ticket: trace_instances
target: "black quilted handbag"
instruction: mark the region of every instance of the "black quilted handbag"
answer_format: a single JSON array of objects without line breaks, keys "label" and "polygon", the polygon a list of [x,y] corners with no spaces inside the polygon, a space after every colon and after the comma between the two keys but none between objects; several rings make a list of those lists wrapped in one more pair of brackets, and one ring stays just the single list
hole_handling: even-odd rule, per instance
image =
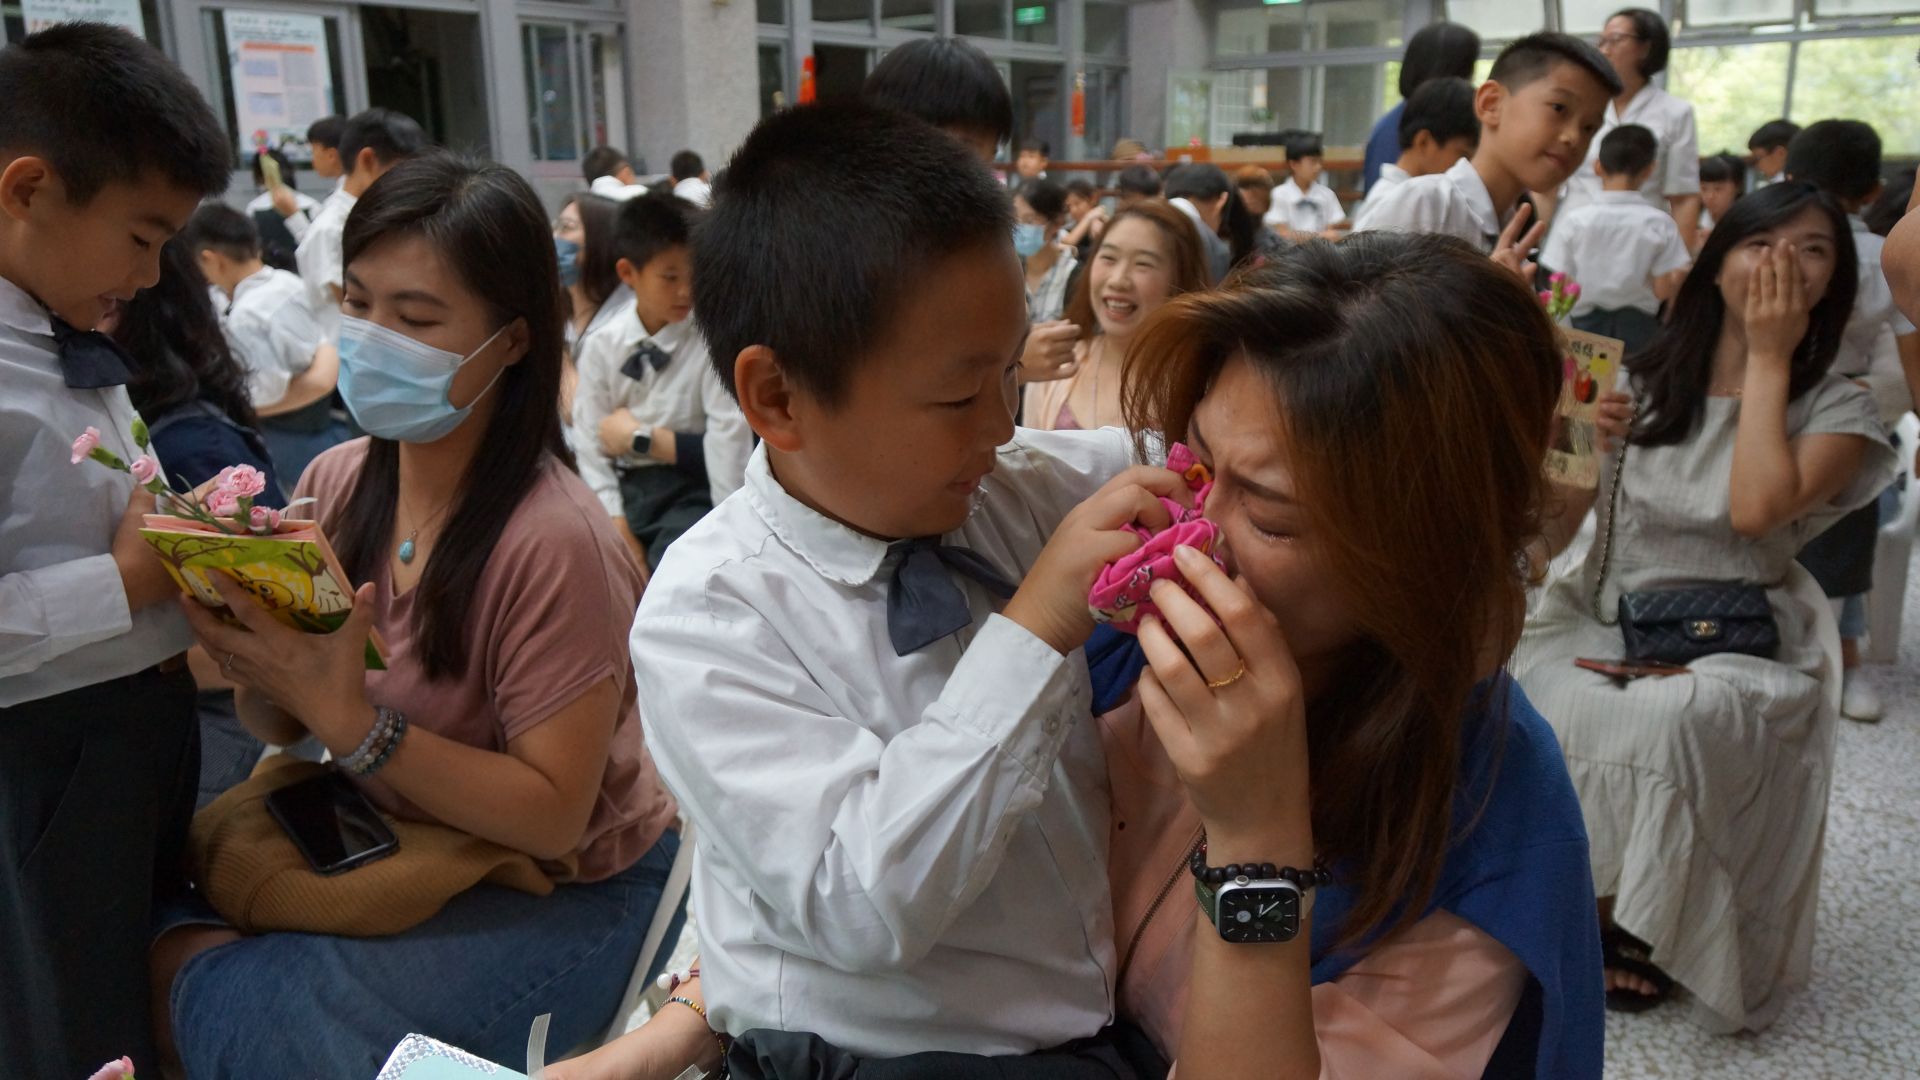
[{"label": "black quilted handbag", "polygon": [[[1713,653],[1738,653],[1771,659],[1779,647],[1778,627],[1764,586],[1729,581],[1681,588],[1624,593],[1618,602],[1617,622],[1622,632],[1626,659],[1682,665]],[[1602,623],[1611,626],[1602,609],[1602,598],[1609,569],[1620,490],[1626,462],[1626,447],[1623,443],[1611,487],[1600,564],[1592,600],[1593,616]]]}]

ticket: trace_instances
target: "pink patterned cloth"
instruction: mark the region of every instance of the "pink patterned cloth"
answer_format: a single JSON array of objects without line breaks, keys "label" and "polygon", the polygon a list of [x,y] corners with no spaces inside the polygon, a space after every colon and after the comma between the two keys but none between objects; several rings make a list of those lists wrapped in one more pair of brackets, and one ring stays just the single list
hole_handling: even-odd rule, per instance
[{"label": "pink patterned cloth", "polygon": [[1183,545],[1198,549],[1224,568],[1219,545],[1219,527],[1201,516],[1213,482],[1209,473],[1185,444],[1174,444],[1166,467],[1181,474],[1194,494],[1192,510],[1170,499],[1160,499],[1172,518],[1172,525],[1156,533],[1137,524],[1126,526],[1145,541],[1139,549],[1105,566],[1089,594],[1089,606],[1097,622],[1109,623],[1122,632],[1136,633],[1143,616],[1160,614],[1148,596],[1152,582],[1169,579],[1200,600],[1180,575],[1173,558],[1174,548]]}]

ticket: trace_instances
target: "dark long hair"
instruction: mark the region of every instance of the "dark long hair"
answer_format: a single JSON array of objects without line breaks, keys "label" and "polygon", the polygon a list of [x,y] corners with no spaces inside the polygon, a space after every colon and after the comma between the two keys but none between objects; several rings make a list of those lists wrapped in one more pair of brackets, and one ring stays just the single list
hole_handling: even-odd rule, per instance
[{"label": "dark long hair", "polygon": [[1808,329],[1792,358],[1789,394],[1795,400],[1819,383],[1833,363],[1857,293],[1857,256],[1848,221],[1839,206],[1808,183],[1781,182],[1739,198],[1714,227],[1674,301],[1671,319],[1644,350],[1625,359],[1640,399],[1640,413],[1632,443],[1647,446],[1672,445],[1686,440],[1696,429],[1710,389],[1714,355],[1727,311],[1717,279],[1728,254],[1753,235],[1781,226],[1811,206],[1820,209],[1834,226],[1835,268],[1823,297],[1811,310]]},{"label": "dark long hair", "polygon": [[156,284],[140,291],[124,305],[112,338],[136,360],[127,390],[135,408],[151,421],[195,400],[205,400],[242,427],[254,429],[258,422],[248,392],[245,369],[232,353],[211,300],[208,285],[187,240],[177,236],[162,246],[160,278]]},{"label": "dark long hair", "polygon": [[583,293],[596,310],[621,284],[616,268],[617,257],[613,249],[613,234],[619,203],[609,198],[589,192],[578,192],[566,201],[574,207],[581,220],[586,239],[580,254],[580,282]]},{"label": "dark long hair", "polygon": [[[345,226],[342,257],[348,269],[384,241],[408,235],[424,238],[488,306],[496,327],[524,318],[530,343],[521,361],[505,369],[494,392],[499,399],[444,529],[460,543],[437,546],[419,583],[415,630],[428,679],[464,675],[469,662],[468,623],[475,587],[505,526],[552,456],[572,466],[555,402],[559,399],[563,342],[561,295],[550,223],[530,185],[510,168],[436,151],[405,160],[373,183],[355,206]],[[398,493],[398,443],[374,437],[353,488],[330,528],[350,578],[363,582],[376,576],[390,552]]]},{"label": "dark long hair", "polygon": [[1229,242],[1231,259],[1230,268],[1238,268],[1256,252],[1257,236],[1260,223],[1245,206],[1226,174],[1218,165],[1207,163],[1193,163],[1177,167],[1165,178],[1165,194],[1166,198],[1213,199],[1225,194],[1229,196],[1224,205],[1219,234]]},{"label": "dark long hair", "polygon": [[1332,244],[1317,239],[1231,279],[1221,289],[1179,297],[1151,316],[1129,351],[1123,398],[1129,428],[1186,440],[1194,411],[1230,359],[1243,355],[1271,389],[1298,501],[1317,537],[1314,570],[1340,594],[1360,636],[1336,661],[1338,673],[1307,706],[1312,827],[1322,854],[1349,876],[1356,900],[1338,938],[1346,944],[1419,917],[1438,882],[1449,848],[1479,815],[1459,768],[1468,739],[1488,747],[1488,768],[1498,762],[1504,701],[1475,690],[1490,665],[1508,656],[1522,634],[1527,576],[1523,551],[1538,533],[1545,490],[1542,468],[1560,388],[1560,353],[1546,313],[1519,282],[1459,239],[1435,235],[1369,232]]},{"label": "dark long hair", "polygon": [[1398,88],[1402,99],[1410,98],[1419,87],[1429,80],[1444,77],[1470,79],[1481,50],[1481,39],[1472,29],[1462,24],[1442,21],[1424,26],[1414,34],[1407,44],[1398,78]]}]

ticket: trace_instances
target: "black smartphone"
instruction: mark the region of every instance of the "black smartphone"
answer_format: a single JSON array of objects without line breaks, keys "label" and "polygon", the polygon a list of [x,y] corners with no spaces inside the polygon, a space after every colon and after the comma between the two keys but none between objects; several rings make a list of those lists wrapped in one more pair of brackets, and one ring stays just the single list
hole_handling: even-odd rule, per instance
[{"label": "black smartphone", "polygon": [[399,848],[397,837],[366,797],[342,773],[332,771],[278,789],[267,796],[267,808],[317,874],[334,875],[390,855]]}]

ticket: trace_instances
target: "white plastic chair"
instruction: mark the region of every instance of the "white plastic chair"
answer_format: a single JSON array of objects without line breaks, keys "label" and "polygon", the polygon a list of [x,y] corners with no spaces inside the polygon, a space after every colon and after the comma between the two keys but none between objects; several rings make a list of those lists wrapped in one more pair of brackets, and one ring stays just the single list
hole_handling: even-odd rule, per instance
[{"label": "white plastic chair", "polygon": [[651,924],[648,929],[622,1001],[601,1041],[610,1042],[624,1034],[629,1019],[650,988],[646,975],[662,949],[671,949],[676,944],[665,940],[668,929],[688,892],[695,845],[694,828],[690,821],[682,821],[679,827],[680,845]]},{"label": "white plastic chair", "polygon": [[1802,606],[1813,612],[1814,620],[1812,630],[1820,645],[1825,663],[1820,678],[1828,703],[1834,717],[1838,718],[1843,688],[1841,640],[1832,604],[1825,595],[1823,589],[1808,571],[1797,562],[1790,562],[1787,575],[1782,585]]},{"label": "white plastic chair", "polygon": [[1915,450],[1920,449],[1920,418],[1911,412],[1903,416],[1896,429],[1899,437],[1900,476],[1898,480],[1901,494],[1898,515],[1880,525],[1877,539],[1872,589],[1868,597],[1869,631],[1863,658],[1870,663],[1895,663],[1902,629],[1904,602],[1917,523],[1920,519],[1920,486],[1914,475]]}]

